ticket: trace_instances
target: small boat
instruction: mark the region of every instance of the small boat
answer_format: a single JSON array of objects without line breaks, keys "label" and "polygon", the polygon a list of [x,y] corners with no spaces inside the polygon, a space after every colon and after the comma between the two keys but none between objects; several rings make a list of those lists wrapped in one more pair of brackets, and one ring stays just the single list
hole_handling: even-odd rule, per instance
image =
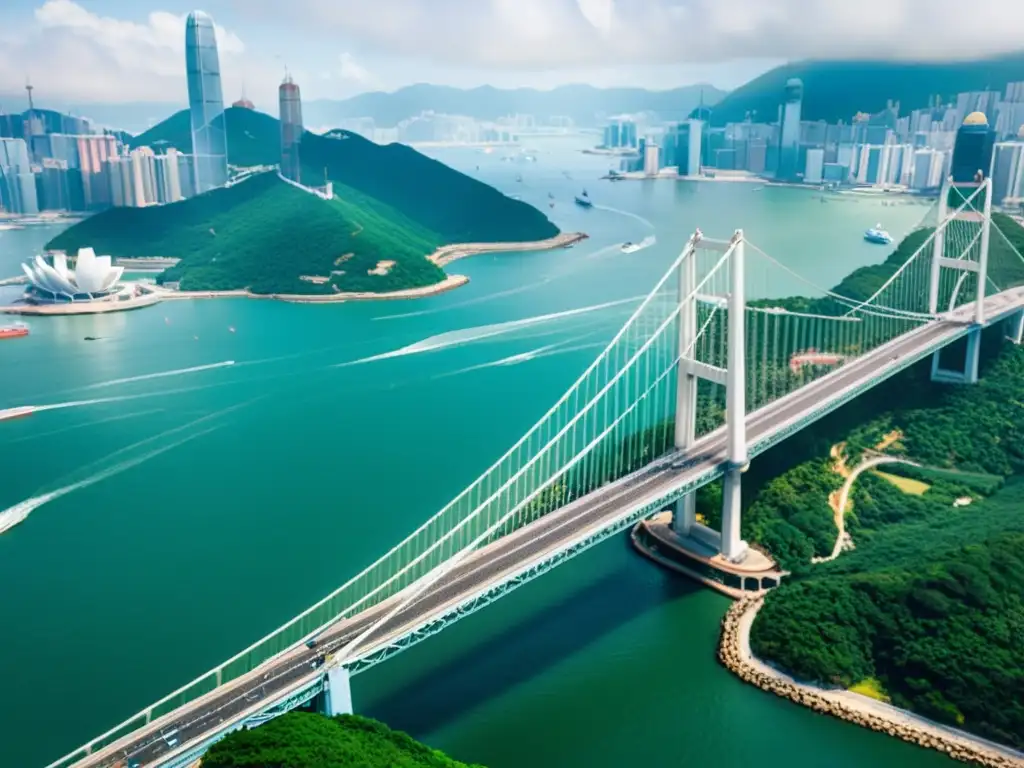
[{"label": "small boat", "polygon": [[892,243],[893,239],[890,234],[881,228],[881,224],[877,224],[875,228],[871,228],[865,232],[864,239],[871,243],[887,245]]},{"label": "small boat", "polygon": [[648,236],[638,243],[635,243],[628,241],[622,244],[621,249],[622,253],[634,253],[655,244],[656,240],[655,236]]},{"label": "small boat", "polygon": [[548,194],[548,198],[550,199],[554,199],[554,197],[553,193],[549,192]]},{"label": "small boat", "polygon": [[86,341],[91,341],[100,340],[102,337],[87,336],[83,338]]},{"label": "small boat", "polygon": [[593,207],[593,203],[589,197],[587,191],[583,190],[581,195],[575,197],[575,203],[580,206],[585,208],[589,208]]},{"label": "small boat", "polygon": [[522,176],[521,175],[517,175],[516,180],[518,182],[522,182],[523,180]]},{"label": "small boat", "polygon": [[236,331],[235,327],[233,326],[229,326],[228,329],[230,333],[235,333]]},{"label": "small boat", "polygon": [[554,200],[549,202],[549,207],[553,209],[555,206]]},{"label": "small boat", "polygon": [[0,339],[26,336],[29,334],[29,330],[28,326],[22,323],[16,323],[11,325],[0,327]]},{"label": "small boat", "polygon": [[0,410],[0,421],[8,420],[31,415],[35,410],[35,406],[22,406],[20,407],[14,407]]}]

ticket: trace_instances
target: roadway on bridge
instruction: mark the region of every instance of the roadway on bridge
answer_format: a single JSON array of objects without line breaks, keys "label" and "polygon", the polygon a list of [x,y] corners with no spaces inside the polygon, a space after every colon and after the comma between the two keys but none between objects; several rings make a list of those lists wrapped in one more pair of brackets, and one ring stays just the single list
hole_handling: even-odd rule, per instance
[{"label": "roadway on bridge", "polygon": [[[678,455],[658,460],[647,468],[578,499],[473,554],[367,638],[359,655],[367,655],[390,639],[408,633],[562,549],[575,540],[613,524],[631,510],[669,494],[689,480],[695,480],[726,461],[726,434],[722,428],[695,443],[687,455],[698,458],[692,465],[677,469],[670,467]],[[127,757],[141,765],[150,765],[187,744],[197,744],[231,724],[265,708],[324,673],[313,665],[321,654],[338,650],[394,605],[400,594],[324,631],[315,650],[302,646],[286,651],[252,672],[127,736],[119,748],[108,747],[76,764],[88,768],[111,766]],[[847,390],[865,385],[888,369],[895,371],[926,355],[944,337],[953,338],[964,331],[965,323],[945,320],[930,323],[806,386],[747,417],[747,441],[752,444],[809,415]],[[173,732],[178,744],[171,748],[160,735]]]}]

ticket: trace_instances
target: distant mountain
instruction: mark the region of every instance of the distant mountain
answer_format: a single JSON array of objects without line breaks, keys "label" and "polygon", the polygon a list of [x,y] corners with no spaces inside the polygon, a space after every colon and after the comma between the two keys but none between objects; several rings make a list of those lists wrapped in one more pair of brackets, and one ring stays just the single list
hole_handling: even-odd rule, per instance
[{"label": "distant mountain", "polygon": [[875,113],[884,109],[888,99],[900,102],[902,114],[927,106],[931,98],[938,94],[948,99],[963,91],[1004,90],[1007,83],[1024,80],[1024,53],[976,61],[940,63],[858,61],[803,61],[780,66],[760,76],[731,92],[716,104],[711,112],[711,122],[715,125],[743,121],[750,112],[755,122],[770,122],[776,119],[781,96],[786,80],[796,77],[802,80],[804,85],[802,116],[804,120],[850,121],[857,112]]},{"label": "distant mountain", "polygon": [[[495,189],[401,144],[379,145],[346,131],[337,131],[338,139],[305,132],[301,144],[302,179],[312,184],[322,184],[325,176],[391,208],[449,243],[465,242],[526,241],[553,237],[559,230],[540,211],[523,202],[513,200]],[[269,115],[244,108],[228,108],[226,118],[229,163],[242,166],[271,165],[278,163],[280,152],[280,122]],[[191,134],[188,111],[181,111],[132,140],[132,146],[172,146],[183,152],[191,152]]]},{"label": "distant mountain", "polygon": [[[133,102],[121,104],[93,104],[77,105],[46,100],[46,104],[49,109],[36,111],[54,111],[67,115],[87,118],[99,127],[116,129],[133,133],[139,133],[161,121],[165,116],[182,108],[183,104],[171,102]],[[25,93],[21,92],[16,94],[0,94],[0,108],[5,107],[10,108],[17,104],[19,109],[25,105]]]},{"label": "distant mountain", "polygon": [[345,100],[312,100],[303,103],[304,121],[310,125],[333,125],[344,119],[363,117],[373,118],[378,127],[391,127],[424,111],[463,115],[482,120],[491,120],[517,113],[535,115],[540,121],[552,116],[569,116],[579,126],[598,126],[607,115],[652,111],[667,120],[683,119],[700,104],[702,90],[704,103],[717,104],[726,93],[710,85],[694,85],[663,91],[653,91],[637,88],[597,88],[587,85],[568,85],[545,91],[527,88],[517,89],[499,89],[489,86],[465,89],[419,83],[390,93],[378,92],[363,93]]}]

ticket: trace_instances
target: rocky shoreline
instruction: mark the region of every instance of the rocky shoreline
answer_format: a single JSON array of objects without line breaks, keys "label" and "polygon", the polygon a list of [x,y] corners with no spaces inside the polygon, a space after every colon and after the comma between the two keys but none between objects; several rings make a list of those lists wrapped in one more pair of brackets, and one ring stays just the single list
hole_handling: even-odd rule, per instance
[{"label": "rocky shoreline", "polygon": [[941,728],[896,721],[844,702],[838,701],[827,691],[796,683],[754,661],[749,651],[748,638],[750,623],[763,602],[763,597],[741,599],[732,604],[722,621],[718,655],[719,662],[743,681],[819,712],[931,749],[945,753],[952,759],[989,768],[1022,768],[1024,761],[1001,753],[995,748],[942,732]]}]

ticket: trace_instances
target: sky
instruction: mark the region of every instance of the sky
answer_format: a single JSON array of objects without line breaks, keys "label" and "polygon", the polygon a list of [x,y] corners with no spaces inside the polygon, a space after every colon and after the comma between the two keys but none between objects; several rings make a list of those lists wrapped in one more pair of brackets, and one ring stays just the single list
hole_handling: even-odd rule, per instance
[{"label": "sky", "polygon": [[568,83],[660,89],[705,82],[728,90],[787,60],[810,58],[904,58],[946,61],[1024,49],[1024,3],[1019,0],[603,0],[202,0],[199,7],[171,0],[0,0],[0,107],[20,110],[26,79],[30,77],[39,106],[148,102],[185,104],[184,17],[194,6],[209,13],[217,24],[225,99],[230,102],[244,93],[261,108],[276,104],[276,88],[287,69],[302,87],[304,99],[345,98],[367,90],[391,90],[420,81],[468,88],[479,85],[548,88]]}]

